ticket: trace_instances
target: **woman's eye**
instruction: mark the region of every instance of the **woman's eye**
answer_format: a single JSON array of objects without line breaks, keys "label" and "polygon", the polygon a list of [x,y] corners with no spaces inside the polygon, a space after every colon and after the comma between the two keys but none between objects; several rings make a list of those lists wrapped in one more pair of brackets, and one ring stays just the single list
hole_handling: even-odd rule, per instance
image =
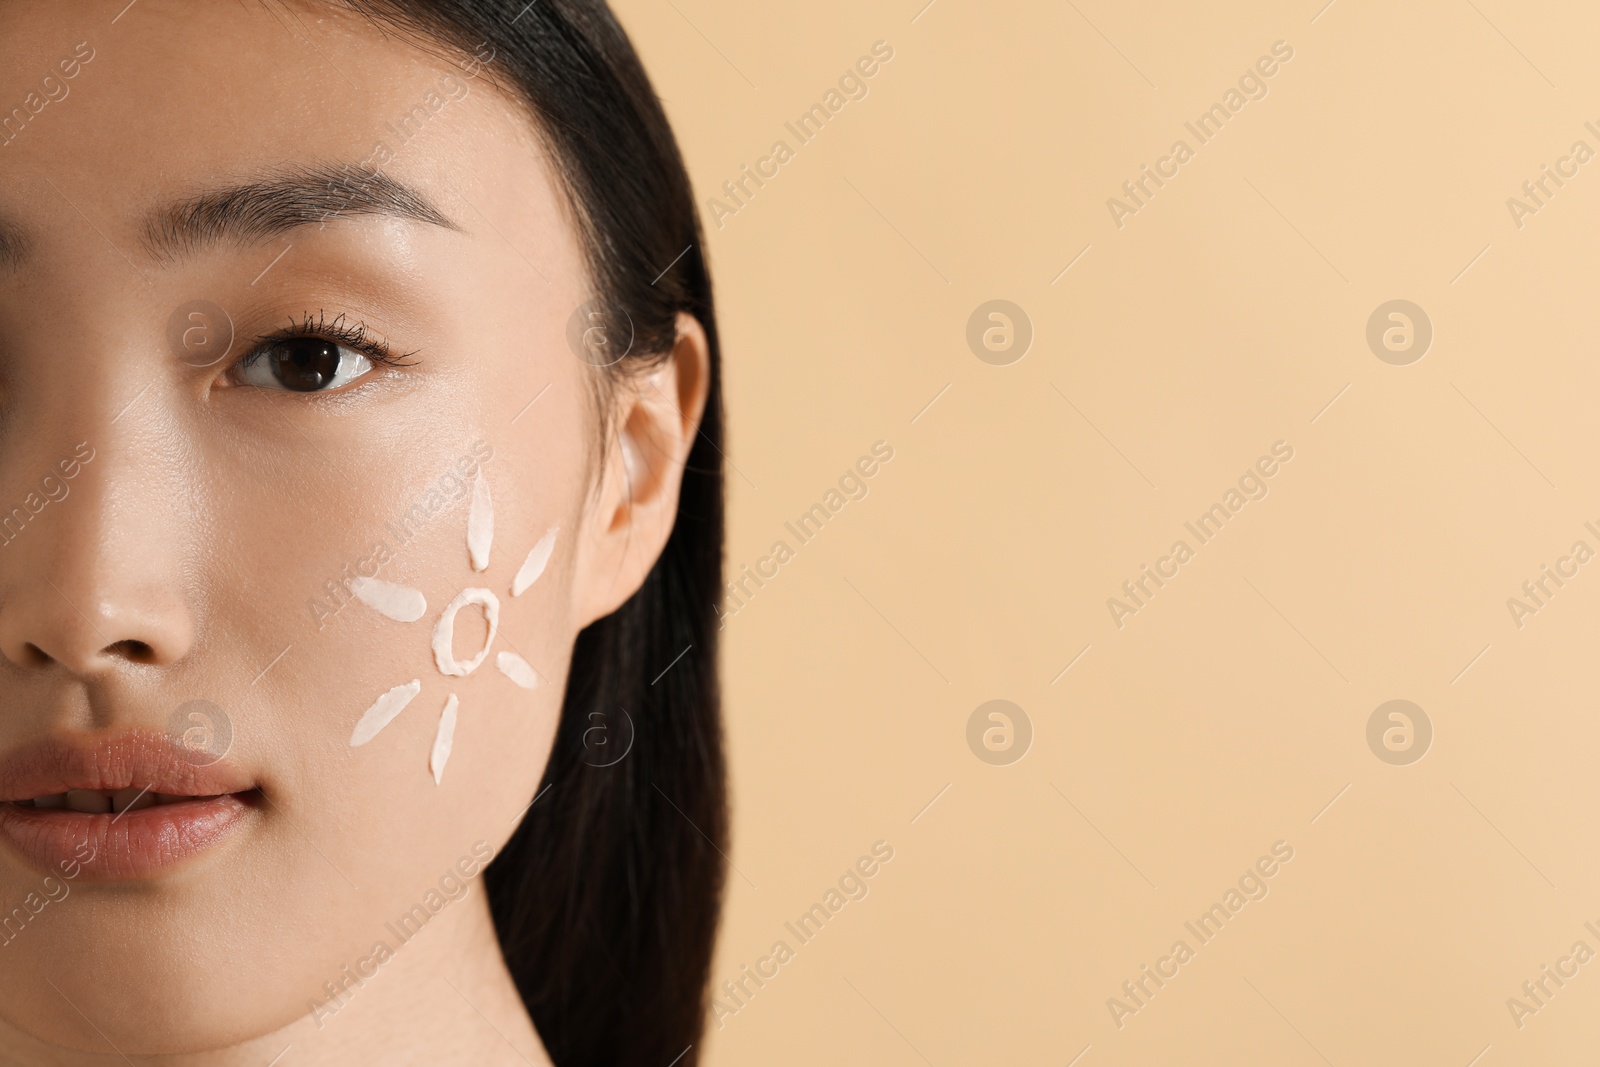
[{"label": "woman's eye", "polygon": [[240,364],[238,378],[241,384],[264,388],[309,393],[337,389],[361,377],[372,369],[372,362],[364,355],[325,339],[307,337],[274,341],[246,357]]}]

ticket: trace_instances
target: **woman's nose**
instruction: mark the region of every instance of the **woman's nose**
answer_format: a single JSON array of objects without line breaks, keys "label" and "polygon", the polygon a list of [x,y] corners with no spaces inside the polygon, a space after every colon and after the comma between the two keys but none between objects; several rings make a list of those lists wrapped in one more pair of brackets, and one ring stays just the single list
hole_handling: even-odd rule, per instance
[{"label": "woman's nose", "polygon": [[[130,663],[162,667],[180,662],[192,649],[197,631],[182,572],[182,488],[171,484],[175,466],[136,425],[106,426],[100,439],[55,446],[55,454],[29,448],[42,475],[20,483],[10,473],[1,481],[7,492],[23,494],[0,514],[0,654],[17,667],[35,671],[57,665],[78,676],[93,676]],[[8,462],[9,472],[29,469],[21,459]]]}]

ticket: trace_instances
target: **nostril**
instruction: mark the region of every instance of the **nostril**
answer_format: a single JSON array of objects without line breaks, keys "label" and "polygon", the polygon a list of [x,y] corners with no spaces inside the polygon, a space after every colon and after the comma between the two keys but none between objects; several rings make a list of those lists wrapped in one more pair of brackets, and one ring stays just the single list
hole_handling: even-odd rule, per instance
[{"label": "nostril", "polygon": [[[98,655],[91,658],[98,661],[103,657],[141,665],[154,665],[159,663],[159,656],[155,647],[146,641],[135,639],[125,639],[103,647]],[[46,668],[58,662],[57,658],[37,643],[29,642],[22,645],[15,660],[18,666],[26,668]],[[75,666],[67,660],[61,660],[69,669],[84,670],[94,669],[92,664],[82,664]]]},{"label": "nostril", "polygon": [[116,642],[106,648],[107,653],[121,656],[132,662],[145,664],[153,662],[155,658],[155,651],[148,643],[138,640],[130,639]]},{"label": "nostril", "polygon": [[7,666],[33,672],[62,672],[82,678],[121,674],[131,670],[139,674],[181,662],[190,651],[195,632],[193,620],[175,582],[164,588],[114,587],[109,592],[89,584],[64,589],[42,573],[39,586],[29,584],[17,594],[0,580],[0,660],[0,675]]}]

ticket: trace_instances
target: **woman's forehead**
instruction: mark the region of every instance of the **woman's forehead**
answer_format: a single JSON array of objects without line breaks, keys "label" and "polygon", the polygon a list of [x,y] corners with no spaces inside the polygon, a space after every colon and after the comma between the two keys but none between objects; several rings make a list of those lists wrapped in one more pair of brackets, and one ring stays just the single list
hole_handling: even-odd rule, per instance
[{"label": "woman's forehead", "polygon": [[314,165],[370,173],[410,174],[417,185],[459,174],[489,175],[518,152],[542,162],[527,113],[496,88],[488,75],[494,61],[468,55],[453,59],[395,36],[333,5],[285,5],[254,2],[198,5],[166,0],[141,0],[117,18],[115,4],[82,4],[83,17],[66,17],[52,4],[0,5],[0,168],[48,165],[56,173],[100,174],[106,186],[149,202],[169,197],[216,175]]},{"label": "woman's forehead", "polygon": [[126,260],[164,266],[209,244],[255,245],[338,219],[380,217],[477,237],[481,253],[540,262],[541,271],[574,263],[576,237],[528,109],[496,86],[493,49],[458,55],[396,36],[334,4],[244,3],[192,5],[176,0],[139,0],[132,8],[93,2],[69,19],[51,4],[0,5],[0,268],[17,269],[30,255],[41,270],[52,254],[57,269],[70,273],[88,246],[110,244]]}]

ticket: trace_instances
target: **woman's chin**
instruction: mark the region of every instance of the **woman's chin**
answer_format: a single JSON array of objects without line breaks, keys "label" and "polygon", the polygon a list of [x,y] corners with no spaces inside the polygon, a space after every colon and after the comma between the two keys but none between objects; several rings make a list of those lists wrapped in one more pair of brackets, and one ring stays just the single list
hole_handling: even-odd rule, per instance
[{"label": "woman's chin", "polygon": [[[47,968],[42,974],[29,966],[0,976],[0,1025],[20,1036],[20,1040],[7,1039],[0,1030],[0,1045],[25,1055],[28,1038],[39,1045],[42,1063],[44,1048],[133,1057],[200,1053],[233,1047],[291,1025],[305,1014],[305,1005],[276,1004],[262,995],[264,988],[225,973],[210,975],[175,956],[148,958],[143,967],[120,964],[116,970],[80,966]],[[95,980],[99,974],[117,974],[114,984]],[[32,995],[39,985],[44,983],[46,996]]]},{"label": "woman's chin", "polygon": [[[259,865],[222,862],[179,881],[63,883],[71,892],[45,903],[39,913],[0,946],[0,1023],[46,1046],[127,1056],[191,1053],[227,1048],[273,1033],[307,1017],[324,978],[338,968],[328,960],[358,946],[306,934],[304,910],[291,907],[290,901],[316,897],[318,889],[297,887],[291,877],[280,880],[274,893],[240,893],[237,887],[271,882]],[[325,922],[334,927],[343,916],[327,916]]]}]

